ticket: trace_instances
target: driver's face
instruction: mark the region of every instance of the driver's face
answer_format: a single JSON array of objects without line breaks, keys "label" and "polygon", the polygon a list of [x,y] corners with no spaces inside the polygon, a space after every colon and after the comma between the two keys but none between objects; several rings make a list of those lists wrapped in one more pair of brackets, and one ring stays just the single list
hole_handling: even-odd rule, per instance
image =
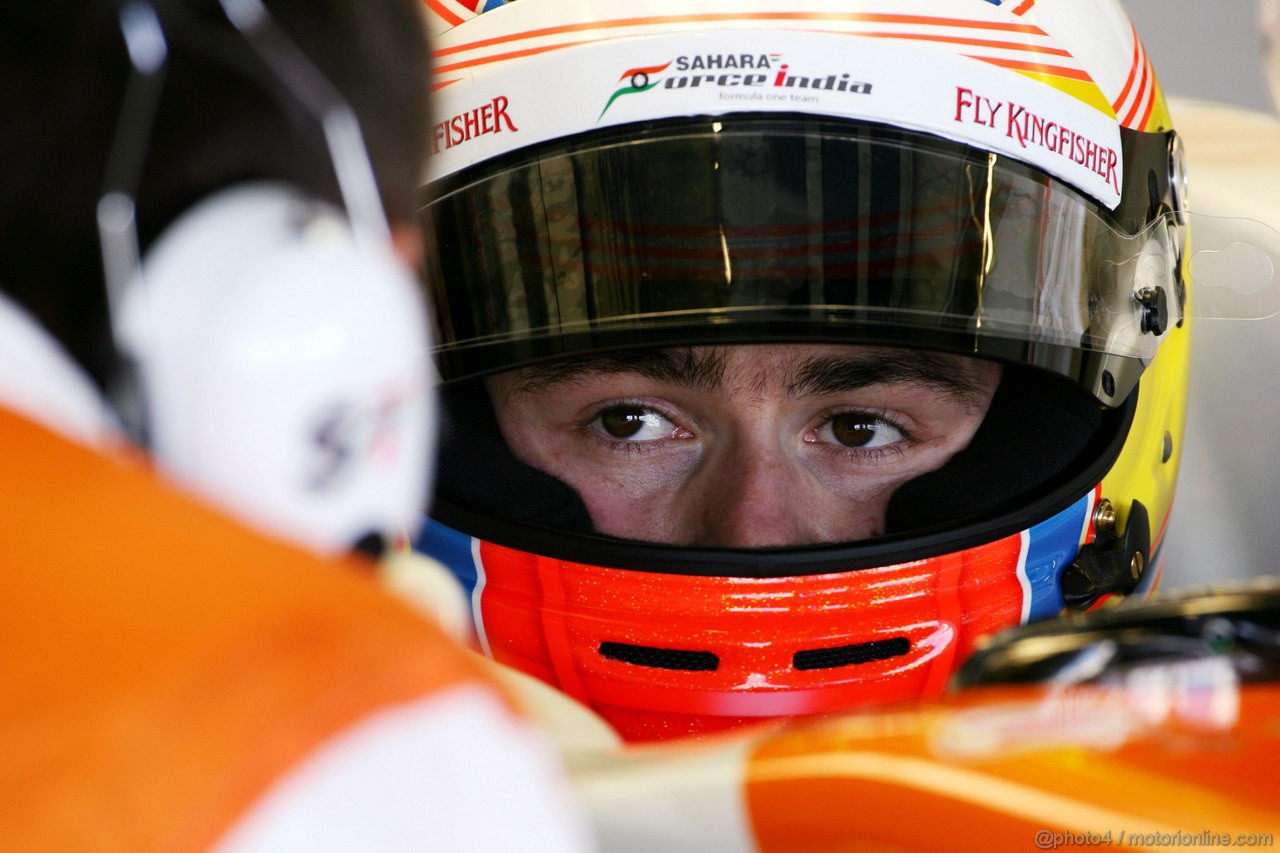
[{"label": "driver's face", "polygon": [[883,533],[889,499],[901,484],[940,466],[969,443],[987,410],[1001,374],[999,365],[976,359],[906,349],[844,345],[754,345],[626,351],[573,359],[498,375],[487,380],[502,435],[519,459],[565,482],[580,492],[597,531],[611,536],[683,545],[750,548],[853,541]]}]

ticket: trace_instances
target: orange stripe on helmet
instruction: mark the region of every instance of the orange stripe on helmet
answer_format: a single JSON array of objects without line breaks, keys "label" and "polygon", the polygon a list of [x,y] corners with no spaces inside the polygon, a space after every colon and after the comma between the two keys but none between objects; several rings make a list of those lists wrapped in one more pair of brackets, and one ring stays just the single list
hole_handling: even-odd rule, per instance
[{"label": "orange stripe on helmet", "polygon": [[[847,13],[774,12],[749,16],[722,13],[652,16],[553,26],[441,48],[435,55],[442,56],[524,40],[584,31],[668,24],[767,21],[839,21],[892,24],[907,24],[988,30],[1038,36],[1046,36],[1045,32],[1037,26],[1002,22],[984,22],[944,17],[892,14]],[[433,4],[439,0],[427,0]]]},{"label": "orange stripe on helmet", "polygon": [[465,20],[449,9],[439,0],[425,0],[426,4],[431,11],[439,16],[454,27],[464,22]]},{"label": "orange stripe on helmet", "polygon": [[1041,47],[1023,42],[1011,42],[988,39],[969,38],[958,36],[946,36],[921,33],[887,32],[856,33],[860,36],[906,40],[915,40],[951,44],[958,44],[1015,51],[1026,51],[1069,58],[1074,58],[1070,52],[1061,48]]},{"label": "orange stripe on helmet", "polygon": [[502,54],[462,61],[440,66],[435,70],[441,74],[513,59],[540,54],[571,47],[602,41],[604,39],[587,39],[587,40],[521,49]]},{"label": "orange stripe on helmet", "polygon": [[1153,88],[1152,70],[1144,55],[1137,96],[1122,120],[1121,124],[1126,127],[1133,127],[1138,115],[1144,104],[1152,100]]},{"label": "orange stripe on helmet", "polygon": [[966,54],[968,58],[974,59],[1012,70],[1060,77],[1088,82],[1095,82],[1089,73],[1081,69],[1055,65],[994,57]]}]

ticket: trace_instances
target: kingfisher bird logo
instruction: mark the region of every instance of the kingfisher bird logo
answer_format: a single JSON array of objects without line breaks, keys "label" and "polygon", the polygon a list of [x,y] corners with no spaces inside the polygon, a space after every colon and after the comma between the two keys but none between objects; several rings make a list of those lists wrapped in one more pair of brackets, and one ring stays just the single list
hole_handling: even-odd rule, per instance
[{"label": "kingfisher bird logo", "polygon": [[651,89],[659,84],[660,80],[652,79],[652,75],[658,74],[665,70],[673,63],[669,60],[666,64],[628,69],[619,78],[619,82],[627,81],[627,83],[616,90],[608,100],[598,119],[602,118],[615,101],[623,95],[639,93]]}]

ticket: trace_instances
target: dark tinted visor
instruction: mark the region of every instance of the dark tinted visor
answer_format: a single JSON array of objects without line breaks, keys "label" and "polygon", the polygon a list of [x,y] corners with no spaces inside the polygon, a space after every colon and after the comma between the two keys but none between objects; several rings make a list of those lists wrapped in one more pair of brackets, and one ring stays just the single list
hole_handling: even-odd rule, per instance
[{"label": "dark tinted visor", "polygon": [[1159,219],[1139,234],[1124,233],[1092,200],[1029,166],[959,144],[871,124],[802,119],[733,117],[637,128],[563,141],[470,170],[433,189],[424,216],[429,257],[427,283],[435,309],[439,365],[446,381],[592,350],[626,347],[770,341],[867,343],[929,347],[1026,363],[1060,372],[1113,406],[1128,393],[1167,328],[1181,319],[1172,218]]}]

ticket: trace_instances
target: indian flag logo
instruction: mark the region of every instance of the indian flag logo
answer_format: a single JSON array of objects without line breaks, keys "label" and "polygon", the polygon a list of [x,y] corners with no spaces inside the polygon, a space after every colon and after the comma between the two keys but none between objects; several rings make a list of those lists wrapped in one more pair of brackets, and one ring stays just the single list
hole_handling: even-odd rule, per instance
[{"label": "indian flag logo", "polygon": [[653,75],[659,74],[671,65],[671,60],[664,64],[655,66],[633,68],[626,71],[620,76],[618,83],[625,83],[612,94],[601,113],[597,122],[620,96],[644,92],[658,85],[661,80],[653,79]]}]

